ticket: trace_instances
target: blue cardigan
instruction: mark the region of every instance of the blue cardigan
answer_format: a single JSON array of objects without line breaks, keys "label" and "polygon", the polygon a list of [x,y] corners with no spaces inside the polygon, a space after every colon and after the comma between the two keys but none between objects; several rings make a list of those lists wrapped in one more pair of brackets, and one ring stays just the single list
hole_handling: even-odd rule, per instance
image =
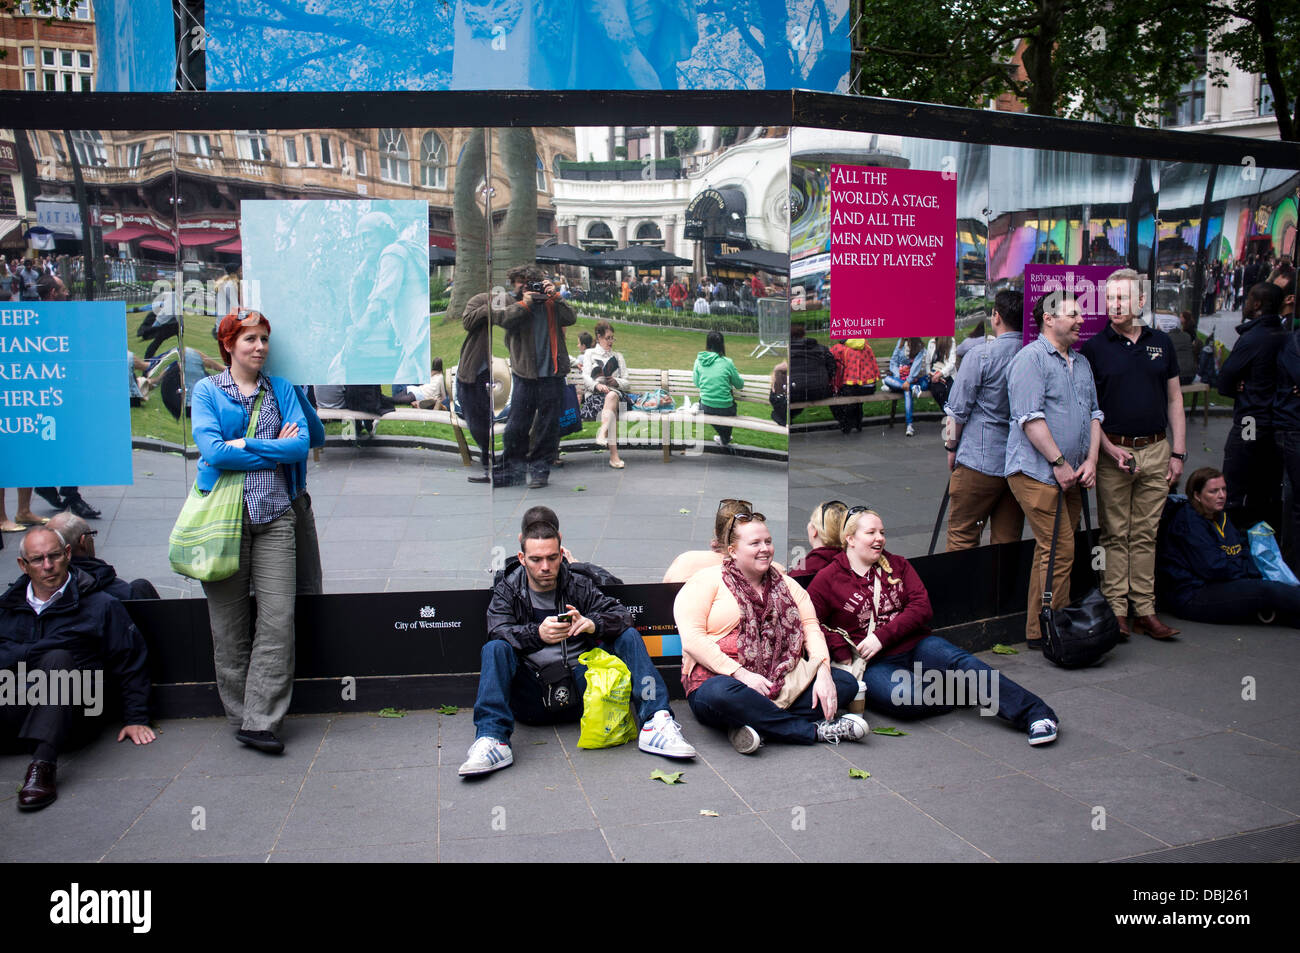
[{"label": "blue cardigan", "polygon": [[197,469],[196,486],[202,492],[211,491],[222,470],[243,471],[266,469],[284,463],[288,494],[294,500],[305,488],[307,455],[314,434],[303,411],[299,391],[284,378],[269,377],[284,425],[292,422],[298,426],[298,435],[291,439],[248,438],[244,449],[232,448],[225,441],[243,437],[247,430],[249,419],[243,405],[217,387],[213,376],[196,383],[192,398],[192,426],[194,438],[201,455]]}]

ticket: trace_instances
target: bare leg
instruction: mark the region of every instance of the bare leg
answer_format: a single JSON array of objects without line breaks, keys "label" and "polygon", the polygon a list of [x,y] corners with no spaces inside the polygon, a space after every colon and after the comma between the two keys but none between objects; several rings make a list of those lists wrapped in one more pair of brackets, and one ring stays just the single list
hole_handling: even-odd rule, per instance
[{"label": "bare leg", "polygon": [[31,512],[32,488],[21,488],[17,490],[18,503],[15,515],[15,520],[20,523],[40,524],[47,521]]},{"label": "bare leg", "polygon": [[[620,401],[620,394],[615,391],[609,391],[605,397],[605,402],[601,417],[601,425],[598,438],[604,437],[609,440],[610,466],[621,469],[621,459],[618,452],[617,443],[617,412]],[[613,437],[609,439],[609,434],[612,429]]]}]

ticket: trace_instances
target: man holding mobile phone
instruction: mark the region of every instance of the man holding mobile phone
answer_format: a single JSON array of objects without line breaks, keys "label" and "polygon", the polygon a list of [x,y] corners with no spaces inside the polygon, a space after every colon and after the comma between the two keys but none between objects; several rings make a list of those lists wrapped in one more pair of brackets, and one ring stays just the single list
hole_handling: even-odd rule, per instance
[{"label": "man holding mobile phone", "polygon": [[1157,532],[1166,497],[1181,476],[1186,458],[1185,421],[1177,355],[1171,338],[1141,319],[1145,302],[1145,281],[1135,270],[1125,269],[1110,274],[1105,285],[1108,325],[1080,348],[1092,367],[1104,421],[1097,475],[1098,518],[1104,562],[1101,588],[1126,638],[1134,628],[1162,641],[1179,633],[1155,615],[1155,569]]},{"label": "man holding mobile phone", "polygon": [[509,741],[516,718],[529,724],[552,724],[578,721],[582,713],[586,670],[577,657],[597,645],[624,661],[632,676],[632,700],[643,725],[638,740],[641,751],[673,758],[694,758],[696,750],[685,741],[669,707],[667,687],[650,658],[625,606],[600,591],[587,576],[571,571],[565,561],[559,532],[551,522],[536,520],[523,528],[517,565],[506,571],[494,587],[487,615],[488,639],[481,652],[481,670],[474,714],[476,738],[458,772],[462,777],[486,774],[514,763]]}]

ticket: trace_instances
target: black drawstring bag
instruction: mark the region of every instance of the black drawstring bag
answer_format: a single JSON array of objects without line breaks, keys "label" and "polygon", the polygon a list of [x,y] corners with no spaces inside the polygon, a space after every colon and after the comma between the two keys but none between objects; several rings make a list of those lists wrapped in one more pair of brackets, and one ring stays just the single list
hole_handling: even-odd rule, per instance
[{"label": "black drawstring bag", "polygon": [[[1056,550],[1065,492],[1061,491],[1058,496],[1052,543],[1040,617],[1044,657],[1064,668],[1080,668],[1094,665],[1120,641],[1118,622],[1108,603],[1096,585],[1082,597],[1061,609],[1052,609],[1052,591]],[[1088,553],[1092,548],[1092,533],[1087,492],[1080,487]]]}]

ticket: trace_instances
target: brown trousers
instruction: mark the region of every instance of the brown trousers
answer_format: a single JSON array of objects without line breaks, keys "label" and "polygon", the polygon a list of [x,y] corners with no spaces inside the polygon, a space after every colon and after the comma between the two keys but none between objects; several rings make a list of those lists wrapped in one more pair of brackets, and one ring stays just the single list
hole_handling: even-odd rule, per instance
[{"label": "brown trousers", "polygon": [[[1045,484],[1017,472],[1008,478],[1008,482],[1028,521],[1036,541],[1034,560],[1030,581],[1027,611],[1026,639],[1031,641],[1041,638],[1039,617],[1047,574],[1059,490],[1058,486]],[[1052,606],[1059,609],[1070,603],[1070,577],[1074,555],[1074,534],[1079,522],[1082,506],[1081,489],[1077,485],[1065,493],[1065,510],[1062,514],[1052,584]]]},{"label": "brown trousers", "polygon": [[949,484],[950,502],[947,539],[947,551],[970,549],[979,546],[984,524],[989,524],[992,545],[1021,539],[1024,523],[1024,514],[1005,478],[990,476],[969,468],[958,466],[952,471]]},{"label": "brown trousers", "polygon": [[1155,614],[1155,572],[1157,533],[1169,488],[1166,478],[1171,448],[1168,439],[1146,448],[1126,451],[1134,455],[1138,468],[1136,475],[1123,470],[1106,454],[1100,454],[1097,471],[1098,520],[1100,527],[1100,541],[1105,558],[1102,586],[1104,596],[1118,619],[1127,616],[1131,605],[1135,616]]}]

